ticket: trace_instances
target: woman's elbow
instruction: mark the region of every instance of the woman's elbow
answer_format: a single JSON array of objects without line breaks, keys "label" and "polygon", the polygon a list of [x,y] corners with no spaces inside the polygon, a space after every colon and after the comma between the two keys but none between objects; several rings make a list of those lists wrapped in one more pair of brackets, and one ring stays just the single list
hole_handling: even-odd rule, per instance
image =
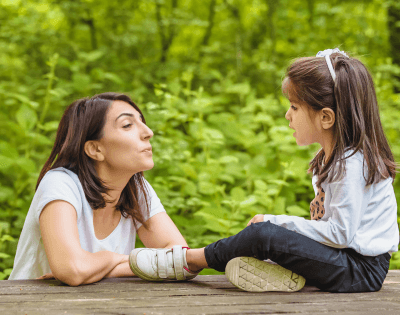
[{"label": "woman's elbow", "polygon": [[76,268],[70,267],[64,267],[57,270],[53,273],[53,274],[56,279],[70,286],[78,286],[82,284],[83,282],[83,277],[80,276],[80,274]]}]

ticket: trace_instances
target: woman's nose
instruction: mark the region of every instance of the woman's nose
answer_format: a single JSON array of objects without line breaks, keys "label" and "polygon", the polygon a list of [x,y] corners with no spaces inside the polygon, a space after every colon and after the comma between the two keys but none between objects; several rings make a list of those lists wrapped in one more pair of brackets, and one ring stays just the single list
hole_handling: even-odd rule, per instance
[{"label": "woman's nose", "polygon": [[145,124],[143,122],[143,126],[142,137],[144,139],[148,139],[152,138],[154,134],[152,130]]}]

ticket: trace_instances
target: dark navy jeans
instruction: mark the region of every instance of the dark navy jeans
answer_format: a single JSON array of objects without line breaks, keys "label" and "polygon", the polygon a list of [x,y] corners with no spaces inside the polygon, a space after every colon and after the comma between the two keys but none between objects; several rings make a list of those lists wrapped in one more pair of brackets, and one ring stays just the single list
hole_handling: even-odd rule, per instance
[{"label": "dark navy jeans", "polygon": [[285,268],[290,270],[306,278],[306,284],[315,286],[322,290],[330,292],[368,292],[380,290],[389,268],[390,255],[386,253],[376,256],[364,256],[349,248],[340,249],[327,246],[313,240],[305,236],[276,225],[268,221],[252,224],[236,235],[218,241],[209,245],[205,249],[205,257],[209,267],[219,271],[224,271],[228,261],[236,257],[246,256],[264,260],[269,259]]}]

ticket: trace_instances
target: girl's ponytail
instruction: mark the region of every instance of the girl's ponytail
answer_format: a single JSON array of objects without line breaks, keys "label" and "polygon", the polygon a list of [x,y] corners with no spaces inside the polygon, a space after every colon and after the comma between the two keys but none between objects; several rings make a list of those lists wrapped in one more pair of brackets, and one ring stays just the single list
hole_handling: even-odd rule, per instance
[{"label": "girl's ponytail", "polygon": [[390,177],[394,178],[396,173],[396,164],[383,130],[379,114],[377,99],[372,77],[366,68],[359,60],[352,58],[343,58],[337,55],[332,60],[334,65],[336,77],[334,88],[334,94],[336,102],[336,145],[342,153],[349,149],[354,150],[349,157],[359,151],[362,151],[368,170],[368,175],[366,179],[367,185],[378,182],[383,179]]}]

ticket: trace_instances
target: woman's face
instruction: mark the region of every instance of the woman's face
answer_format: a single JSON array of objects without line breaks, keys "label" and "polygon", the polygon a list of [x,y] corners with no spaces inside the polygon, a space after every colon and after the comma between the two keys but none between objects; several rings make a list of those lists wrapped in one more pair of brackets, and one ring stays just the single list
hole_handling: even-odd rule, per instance
[{"label": "woman's face", "polygon": [[153,168],[154,164],[152,157],[152,148],[149,141],[153,134],[152,130],[143,123],[141,114],[131,105],[123,101],[114,101],[108,111],[102,137],[99,142],[103,151],[103,155],[104,159],[101,163],[112,171],[122,171],[133,174]]}]

